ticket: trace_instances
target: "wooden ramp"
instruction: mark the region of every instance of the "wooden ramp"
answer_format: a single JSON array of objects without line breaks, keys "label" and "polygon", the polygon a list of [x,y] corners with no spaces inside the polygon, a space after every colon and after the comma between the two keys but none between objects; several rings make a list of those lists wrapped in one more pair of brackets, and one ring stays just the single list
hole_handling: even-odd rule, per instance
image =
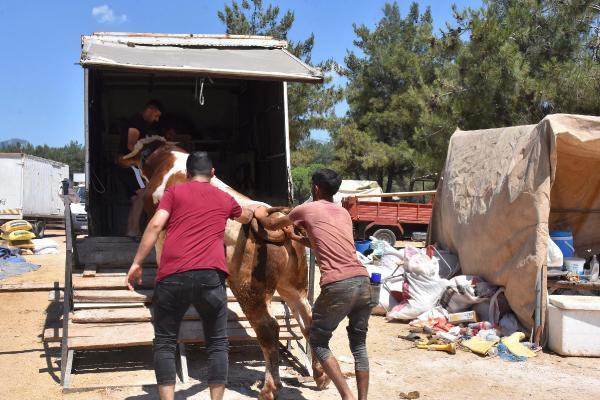
[{"label": "wooden ramp", "polygon": [[[126,286],[126,272],[124,261],[133,259],[138,243],[125,238],[87,238],[77,241],[72,259],[67,255],[67,263],[77,267],[71,271],[69,279],[65,278],[64,302],[66,311],[62,317],[68,321],[62,328],[52,327],[44,330],[44,342],[61,341],[66,360],[61,380],[65,388],[70,386],[72,364],[75,351],[120,348],[135,346],[151,346],[154,337],[151,306],[156,269],[150,260],[149,267],[144,266],[142,284],[134,291],[129,291]],[[179,351],[182,381],[187,381],[187,362],[185,356],[185,343],[203,343],[204,334],[200,317],[192,305],[186,313],[180,328],[179,339]],[[228,333],[230,342],[255,340],[257,336],[232,293],[228,287]],[[289,342],[304,339],[296,320],[292,317],[289,309],[277,295],[272,301],[272,311],[279,324],[280,340]],[[50,300],[59,300],[57,289],[51,293]],[[62,335],[66,329],[67,336]],[[66,274],[70,269],[68,264]]]}]

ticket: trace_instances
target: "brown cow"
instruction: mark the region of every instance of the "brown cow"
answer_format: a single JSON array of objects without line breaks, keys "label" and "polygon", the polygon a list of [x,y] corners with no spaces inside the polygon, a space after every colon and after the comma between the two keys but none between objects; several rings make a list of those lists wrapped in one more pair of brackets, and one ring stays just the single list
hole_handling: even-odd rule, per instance
[{"label": "brown cow", "polygon": [[[266,232],[257,226],[253,220],[254,230],[230,219],[226,226],[225,241],[229,273],[228,284],[255,331],[266,362],[265,382],[258,398],[265,399],[274,399],[281,385],[279,374],[279,327],[270,310],[270,303],[275,291],[284,299],[301,328],[303,334],[307,340],[311,321],[311,308],[307,300],[307,265],[304,246],[291,240],[281,232]],[[149,217],[153,214],[166,188],[186,180],[186,162],[188,153],[160,137],[155,136],[139,140],[132,152],[117,161],[123,166],[140,165],[144,176],[148,181],[145,197],[145,210]],[[214,177],[211,183],[233,196],[242,207],[256,203]],[[329,378],[325,375],[321,366],[313,356],[313,375],[319,389],[325,388],[329,382]],[[158,264],[165,236],[163,230],[156,245],[157,262]],[[142,154],[147,147],[154,151],[141,163]]]}]

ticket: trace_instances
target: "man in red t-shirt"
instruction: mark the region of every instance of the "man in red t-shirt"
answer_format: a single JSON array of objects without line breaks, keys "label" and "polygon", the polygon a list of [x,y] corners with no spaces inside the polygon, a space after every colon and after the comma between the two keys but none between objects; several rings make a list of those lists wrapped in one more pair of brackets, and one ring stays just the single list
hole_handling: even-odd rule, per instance
[{"label": "man in red t-shirt", "polygon": [[209,356],[208,383],[212,400],[222,399],[228,372],[227,298],[225,283],[228,274],[224,246],[224,236],[227,219],[233,219],[242,223],[251,222],[253,210],[242,208],[230,195],[210,184],[214,171],[211,161],[205,152],[195,152],[189,155],[186,163],[188,182],[171,187],[165,191],[155,214],[148,224],[127,277],[128,288],[132,291],[134,283],[141,283],[142,269],[141,264],[156,243],[159,234],[166,226],[166,236],[160,260],[152,302],[154,333],[154,366],[161,399],[173,399],[175,384],[175,354],[180,324],[186,311],[193,304],[201,318],[206,346]]},{"label": "man in red t-shirt", "polygon": [[[314,250],[321,274],[320,285],[322,290],[313,307],[313,317],[310,329],[310,344],[316,356],[344,399],[355,399],[354,394],[350,390],[337,361],[329,349],[329,342],[333,332],[346,316],[349,320],[347,331],[351,350],[355,360],[355,368],[359,400],[366,400],[369,382],[369,366],[366,345],[366,338],[372,305],[369,277],[367,270],[357,259],[353,238],[351,217],[345,208],[333,202],[333,196],[339,189],[342,180],[334,170],[322,169],[313,173],[311,190],[314,201],[296,207],[286,216],[273,221],[267,214],[265,207],[258,208],[253,212],[262,225],[271,229],[279,229],[293,224],[305,228],[309,239],[291,236]],[[316,379],[321,388],[325,384]]]}]

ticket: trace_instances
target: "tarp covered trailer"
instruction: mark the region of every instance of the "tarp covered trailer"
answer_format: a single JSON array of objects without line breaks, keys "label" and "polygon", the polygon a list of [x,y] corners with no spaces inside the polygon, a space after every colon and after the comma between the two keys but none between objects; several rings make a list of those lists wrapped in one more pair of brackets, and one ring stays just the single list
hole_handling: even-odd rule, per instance
[{"label": "tarp covered trailer", "polygon": [[600,176],[597,172],[600,165],[600,117],[578,115],[556,114],[547,116],[536,125],[529,125],[470,131],[457,130],[450,139],[447,157],[436,195],[431,226],[432,241],[458,255],[463,274],[482,276],[487,281],[505,288],[505,294],[510,306],[522,324],[529,329],[536,327],[535,340],[539,339],[543,332],[547,299],[546,280],[546,255],[550,229],[573,231],[575,252],[584,256],[589,248],[592,254],[600,253]]},{"label": "tarp covered trailer", "polygon": [[140,111],[148,100],[155,99],[162,103],[164,110],[162,119],[175,127],[180,145],[187,149],[208,151],[214,161],[217,176],[235,189],[255,199],[279,205],[292,203],[290,164],[287,98],[287,81],[322,83],[324,75],[287,52],[285,42],[257,36],[97,33],[82,37],[81,64],[84,68],[86,183],[88,191],[89,231],[91,236],[123,235],[130,200],[120,194],[114,162],[128,118]]}]

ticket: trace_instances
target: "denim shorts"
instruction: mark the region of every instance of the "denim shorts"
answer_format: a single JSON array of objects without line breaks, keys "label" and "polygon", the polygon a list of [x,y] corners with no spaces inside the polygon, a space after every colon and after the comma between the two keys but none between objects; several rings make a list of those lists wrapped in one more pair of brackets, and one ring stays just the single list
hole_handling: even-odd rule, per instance
[{"label": "denim shorts", "polygon": [[310,330],[310,343],[319,361],[323,362],[332,355],[328,345],[334,331],[346,316],[349,321],[347,331],[351,350],[354,356],[356,370],[368,370],[368,358],[366,348],[366,337],[368,329],[368,321],[372,310],[370,282],[368,276],[358,276],[331,283],[323,286],[313,308],[313,318]]}]

